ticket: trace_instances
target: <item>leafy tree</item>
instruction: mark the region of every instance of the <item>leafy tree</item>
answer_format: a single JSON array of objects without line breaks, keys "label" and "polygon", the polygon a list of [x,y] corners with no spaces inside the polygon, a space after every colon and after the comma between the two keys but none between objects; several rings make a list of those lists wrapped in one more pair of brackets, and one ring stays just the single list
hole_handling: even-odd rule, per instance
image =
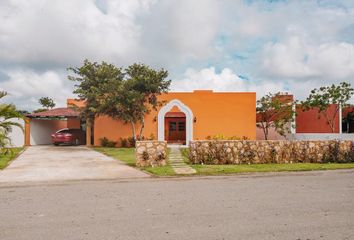
[{"label": "leafy tree", "polygon": [[268,140],[269,136],[269,129],[274,128],[279,135],[284,136],[288,133],[290,133],[292,125],[295,115],[294,107],[295,105],[295,101],[288,99],[287,95],[283,95],[279,92],[275,94],[270,93],[264,96],[257,101],[257,113],[260,118],[257,123],[257,127],[262,129],[265,139]]},{"label": "leafy tree", "polygon": [[[333,84],[330,86],[321,87],[318,89],[316,88],[312,90],[306,100],[301,102],[302,107],[304,112],[311,109],[317,109],[319,116],[323,116],[331,129],[333,134],[335,130],[335,120],[339,112],[340,107],[346,106],[348,101],[350,100],[354,93],[354,89],[352,88],[350,83],[343,82],[338,85]],[[332,104],[335,106],[334,111],[327,111]]]},{"label": "leafy tree", "polygon": [[[11,143],[11,141],[8,135],[12,130],[14,126],[18,127],[23,130],[23,126],[19,123],[13,121],[12,119],[15,118],[23,118],[23,115],[17,111],[15,106],[12,104],[7,104],[1,103],[0,106],[0,153],[3,154],[8,152],[8,148],[7,148]],[[1,91],[0,94],[0,99],[6,96],[8,92]]]},{"label": "leafy tree", "polygon": [[[102,108],[102,112],[115,119],[121,119],[126,123],[130,123],[132,128],[132,133],[134,141],[138,139],[142,140],[145,124],[144,117],[153,110],[157,110],[158,106],[162,106],[163,102],[157,100],[159,95],[168,91],[171,81],[166,79],[169,73],[164,69],[158,70],[153,69],[146,65],[142,64],[134,64],[124,69],[124,77],[122,81],[115,81],[109,82],[106,88],[107,90],[107,94]],[[138,135],[136,127],[137,123],[141,126]]]},{"label": "leafy tree", "polygon": [[121,69],[114,66],[114,65],[103,62],[99,63],[95,62],[91,62],[86,59],[82,67],[71,67],[67,69],[75,75],[69,75],[68,78],[70,80],[76,82],[75,87],[74,93],[78,95],[79,99],[85,101],[85,105],[82,107],[72,106],[79,110],[82,118],[86,119],[86,128],[91,129],[92,124],[95,117],[99,115],[102,107],[102,102],[105,98],[105,94],[109,82],[119,82],[123,80],[123,75]]},{"label": "leafy tree", "polygon": [[50,109],[54,108],[56,104],[55,103],[53,99],[48,97],[42,97],[39,99],[39,103],[40,103],[42,107],[46,108],[47,110]]}]

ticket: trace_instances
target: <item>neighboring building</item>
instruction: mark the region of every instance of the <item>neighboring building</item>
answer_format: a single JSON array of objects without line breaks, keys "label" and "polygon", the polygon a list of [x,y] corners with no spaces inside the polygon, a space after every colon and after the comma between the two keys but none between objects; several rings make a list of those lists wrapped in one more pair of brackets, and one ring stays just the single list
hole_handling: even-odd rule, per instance
[{"label": "neighboring building", "polygon": [[[161,140],[165,140],[171,143],[176,143],[187,144],[191,140],[200,140],[205,139],[209,136],[219,135],[221,134],[227,137],[231,137],[236,136],[240,138],[245,137],[249,139],[256,139],[256,93],[252,92],[214,92],[210,90],[197,90],[193,92],[172,92],[160,95],[158,99],[167,103],[156,111],[153,111],[145,117],[145,123],[144,136],[149,138],[152,136],[156,139]],[[95,119],[93,130],[93,145],[100,145],[100,139],[105,137],[112,141],[118,141],[122,138],[127,138],[132,136],[131,124],[126,124],[120,120],[115,120],[107,116],[100,116]],[[83,103],[72,99],[68,99],[68,105],[80,105]],[[137,130],[141,127],[137,125]]]},{"label": "neighboring building", "polygon": [[[269,133],[268,140],[281,140],[285,139],[304,140],[318,140],[341,139],[350,139],[354,140],[354,134],[349,134],[354,132],[354,118],[353,120],[354,112],[354,106],[344,108],[338,112],[334,120],[334,131],[333,133],[328,123],[323,114],[319,112],[316,108],[304,111],[301,107],[301,105],[296,105],[296,111],[295,122],[293,123],[294,127],[291,133],[287,134],[286,136],[282,136],[276,132],[274,128],[269,128]],[[264,140],[264,134],[261,128],[257,128],[257,140]],[[333,103],[327,110],[328,116],[333,116],[336,107]],[[280,97],[286,101],[293,101],[294,98],[293,95],[285,94]],[[259,114],[257,114],[257,124],[261,119]],[[342,132],[340,130],[342,126]]]},{"label": "neighboring building", "polygon": [[[297,106],[296,127],[296,133],[332,133],[332,131],[324,116],[320,113],[319,115],[318,109],[313,109],[306,111],[301,110],[301,106]],[[334,133],[340,133],[339,129],[340,123],[340,119],[339,117],[340,113],[338,112],[336,117],[334,121]],[[327,110],[327,112],[329,116],[333,116],[335,109],[336,105],[331,105]]]}]

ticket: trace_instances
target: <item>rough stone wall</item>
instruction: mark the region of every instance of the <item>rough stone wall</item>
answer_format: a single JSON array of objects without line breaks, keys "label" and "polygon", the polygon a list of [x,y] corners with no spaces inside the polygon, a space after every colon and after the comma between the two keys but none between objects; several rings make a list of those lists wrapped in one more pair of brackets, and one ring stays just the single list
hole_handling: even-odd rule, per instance
[{"label": "rough stone wall", "polygon": [[348,162],[353,161],[352,141],[288,141],[284,140],[262,141],[253,141],[246,140],[242,141],[234,140],[201,140],[199,141],[191,141],[189,156],[191,163],[200,164],[246,164],[273,163],[299,163],[297,162],[310,163],[337,162]]},{"label": "rough stone wall", "polygon": [[150,166],[154,167],[159,166],[164,166],[168,163],[166,162],[167,156],[167,142],[165,141],[157,141],[154,140],[150,141],[137,141],[136,144],[136,165],[140,167],[145,167]]}]

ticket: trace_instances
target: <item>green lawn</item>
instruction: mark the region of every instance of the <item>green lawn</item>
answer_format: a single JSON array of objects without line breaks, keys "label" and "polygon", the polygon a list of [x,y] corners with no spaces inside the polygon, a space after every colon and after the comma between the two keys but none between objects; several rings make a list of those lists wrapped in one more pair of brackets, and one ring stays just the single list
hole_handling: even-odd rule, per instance
[{"label": "green lawn", "polygon": [[[253,164],[249,165],[245,164],[237,165],[190,165],[197,171],[197,175],[217,175],[237,173],[258,172],[270,172],[293,171],[301,171],[324,170],[343,169],[347,169],[354,168],[354,163],[326,163],[322,164],[316,163],[296,163],[292,164]],[[122,161],[130,166],[135,167],[135,148],[110,148],[96,147],[95,150]],[[158,176],[174,176],[176,175],[170,165],[160,167],[149,167],[139,168]],[[186,163],[188,163],[188,149],[182,149],[182,154]]]},{"label": "green lawn", "polygon": [[126,163],[127,165],[135,167],[135,148],[115,148],[99,147],[95,147],[94,150],[95,150],[102,153],[106,155],[122,161]]},{"label": "green lawn", "polygon": [[316,163],[294,163],[292,164],[253,164],[249,165],[245,164],[237,165],[191,165],[197,172],[197,174],[204,175],[213,175],[228,174],[237,173],[258,172],[270,172],[293,171],[302,171],[323,170],[346,169],[354,168],[354,163],[322,163],[324,164]]},{"label": "green lawn", "polygon": [[13,160],[13,159],[17,157],[17,155],[24,149],[22,148],[12,148],[12,153],[11,153],[4,155],[0,155],[0,170],[6,168],[8,166],[9,162]]},{"label": "green lawn", "polygon": [[[135,162],[136,162],[135,157],[135,148],[113,148],[95,147],[94,149],[106,155],[122,161],[126,163],[128,165],[134,167],[136,167]],[[149,167],[139,168],[141,169],[151,173],[154,175],[159,176],[169,176],[174,175],[174,172],[171,166],[167,165],[168,166],[158,167]]]}]

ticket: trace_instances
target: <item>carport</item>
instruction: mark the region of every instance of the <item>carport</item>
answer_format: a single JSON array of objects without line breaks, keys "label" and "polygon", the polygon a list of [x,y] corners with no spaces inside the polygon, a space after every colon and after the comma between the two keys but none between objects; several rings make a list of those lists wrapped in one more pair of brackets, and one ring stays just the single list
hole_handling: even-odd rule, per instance
[{"label": "carport", "polygon": [[56,108],[45,111],[34,113],[26,115],[25,132],[25,146],[36,145],[46,145],[51,144],[51,135],[57,131],[64,128],[77,129],[81,129],[85,130],[85,126],[80,119],[80,113],[71,108]]}]

